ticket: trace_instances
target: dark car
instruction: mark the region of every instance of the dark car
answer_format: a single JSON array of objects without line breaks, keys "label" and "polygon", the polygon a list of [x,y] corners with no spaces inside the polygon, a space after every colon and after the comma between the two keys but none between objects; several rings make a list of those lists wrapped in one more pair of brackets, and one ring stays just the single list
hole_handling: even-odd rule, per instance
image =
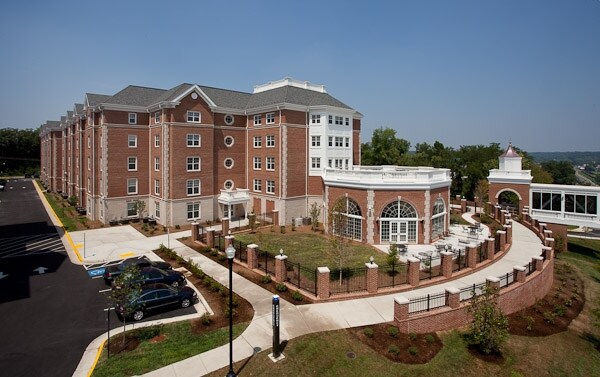
[{"label": "dark car", "polygon": [[[158,283],[163,283],[174,287],[184,286],[187,283],[183,274],[177,271],[171,270],[164,270],[154,267],[145,267],[140,269],[140,279],[135,281],[143,285]],[[113,288],[119,288],[114,285],[114,280],[113,282]]]},{"label": "dark car", "polygon": [[[160,283],[158,284],[150,284],[143,287],[140,295],[130,301],[133,310],[129,316],[137,322],[151,312],[163,311],[168,309],[172,309],[178,307],[186,308],[199,300],[195,291],[189,287],[174,288],[165,284]],[[123,318],[124,310],[123,305],[117,305],[115,309],[118,314]]]},{"label": "dark car", "polygon": [[115,265],[107,266],[103,275],[105,281],[109,286],[116,276],[120,275],[127,267],[132,265],[136,265],[140,268],[147,267],[154,267],[158,268],[162,270],[171,270],[172,268],[170,264],[162,261],[153,261],[144,255],[140,257],[135,257],[126,259]]}]

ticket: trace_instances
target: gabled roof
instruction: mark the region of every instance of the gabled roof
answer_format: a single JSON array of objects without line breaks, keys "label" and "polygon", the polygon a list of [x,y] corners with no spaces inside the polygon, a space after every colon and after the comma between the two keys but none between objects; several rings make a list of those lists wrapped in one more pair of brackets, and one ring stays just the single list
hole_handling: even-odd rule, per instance
[{"label": "gabled roof", "polygon": [[286,86],[253,94],[252,94],[246,108],[247,110],[281,104],[292,104],[304,106],[327,106],[338,107],[348,109],[353,109],[329,94],[291,86]]},{"label": "gabled roof", "polygon": [[83,115],[84,113],[84,105],[82,104],[77,104],[77,102],[74,106],[74,114],[77,115]]},{"label": "gabled roof", "polygon": [[100,94],[86,93],[87,103],[87,105],[93,107],[105,102],[109,100],[109,99],[113,96]]},{"label": "gabled roof", "polygon": [[217,106],[227,108],[238,109],[243,110],[247,108],[248,102],[252,95],[253,94],[242,92],[229,90],[203,86],[198,86]]},{"label": "gabled roof", "polygon": [[161,97],[166,91],[163,89],[150,88],[130,85],[113,96],[109,99],[108,103],[113,104],[146,107],[157,102],[157,99]]}]

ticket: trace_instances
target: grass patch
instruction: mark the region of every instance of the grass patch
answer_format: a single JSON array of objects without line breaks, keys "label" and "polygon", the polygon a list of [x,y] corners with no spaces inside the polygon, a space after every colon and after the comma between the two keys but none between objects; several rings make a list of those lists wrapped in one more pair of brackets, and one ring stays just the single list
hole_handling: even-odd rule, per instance
[{"label": "grass patch", "polygon": [[56,199],[55,194],[45,193],[44,194],[50,205],[60,220],[67,231],[76,231],[77,227],[76,220],[71,217],[66,215],[65,211],[65,207],[62,206]]},{"label": "grass patch", "polygon": [[[107,376],[114,377],[123,376],[140,375],[195,355],[218,347],[229,342],[229,328],[225,327],[209,332],[196,335],[192,333],[190,320],[164,325],[160,334],[166,335],[165,341],[154,343],[149,340],[142,341],[135,350],[114,355],[107,359],[106,348],[104,349],[92,376],[96,377]],[[234,338],[240,335],[247,327],[249,323],[239,324],[233,326]],[[114,337],[118,339],[123,335],[119,334]]]}]

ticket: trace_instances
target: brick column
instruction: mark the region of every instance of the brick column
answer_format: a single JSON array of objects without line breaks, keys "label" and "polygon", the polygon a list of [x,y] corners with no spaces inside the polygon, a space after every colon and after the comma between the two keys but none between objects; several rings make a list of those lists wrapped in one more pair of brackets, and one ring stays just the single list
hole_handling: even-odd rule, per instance
[{"label": "brick column", "polygon": [[535,271],[541,271],[543,268],[543,262],[544,260],[542,256],[536,256],[532,257],[532,264],[534,267]]},{"label": "brick column", "polygon": [[286,260],[288,257],[284,255],[278,255],[276,256],[275,257],[275,281],[282,283],[284,283],[287,279]]},{"label": "brick column", "polygon": [[453,287],[448,287],[444,290],[446,290],[446,305],[454,309],[459,307],[460,305],[460,289]]},{"label": "brick column", "polygon": [[273,210],[272,215],[273,219],[273,223],[275,226],[279,226],[279,211],[277,210]]},{"label": "brick column", "polygon": [[520,283],[524,283],[526,280],[526,268],[523,266],[518,266],[518,265],[513,267],[513,272],[514,280]]},{"label": "brick column", "polygon": [[[400,328],[401,323],[405,322],[408,318],[409,314],[409,306],[410,300],[403,296],[398,296],[394,298],[394,321],[396,321]],[[408,332],[407,330],[403,332]]]},{"label": "brick column", "polygon": [[254,269],[258,268],[258,254],[257,250],[259,246],[255,244],[251,244],[247,246],[247,264],[249,269]]},{"label": "brick column", "polygon": [[486,278],[486,285],[491,288],[495,290],[498,290],[500,287],[500,279],[494,276],[489,276],[487,277]]},{"label": "brick column", "polygon": [[233,244],[234,236],[229,235],[224,237],[225,239],[225,243],[224,248],[227,248],[228,246]]},{"label": "brick column", "polygon": [[494,208],[494,218],[499,221],[500,217],[500,206],[498,205],[497,204]]},{"label": "brick column", "polygon": [[206,242],[208,247],[213,248],[214,246],[214,236],[215,232],[214,228],[208,228],[207,231],[207,235]]},{"label": "brick column", "polygon": [[512,244],[512,225],[506,225],[504,226],[504,230],[506,233],[506,243],[508,244]]},{"label": "brick column", "polygon": [[499,237],[500,242],[499,247],[499,251],[502,252],[505,250],[506,240],[506,231],[500,230],[498,230],[497,233],[497,237]]},{"label": "brick column", "polygon": [[450,278],[452,275],[453,257],[453,253],[444,251],[440,253],[441,255],[441,271],[442,275],[446,278]]},{"label": "brick column", "polygon": [[317,297],[320,299],[328,299],[330,296],[330,271],[328,267],[318,267],[317,288]]},{"label": "brick column", "polygon": [[467,205],[467,203],[466,199],[461,199],[461,213],[465,213],[467,208],[466,203]]},{"label": "brick column", "polygon": [[195,221],[191,223],[191,233],[192,241],[194,242],[198,241],[199,237],[199,224]]},{"label": "brick column", "polygon": [[545,228],[546,230],[547,225],[548,224],[544,223],[540,222],[538,225],[538,229],[539,233],[543,235],[544,233]]},{"label": "brick column", "polygon": [[476,268],[477,258],[477,247],[472,247],[474,246],[470,245],[466,247],[467,267],[472,268]]},{"label": "brick column", "polygon": [[419,276],[420,268],[421,261],[417,258],[413,257],[408,257],[407,260],[408,265],[407,278],[408,284],[412,286],[418,286],[420,282]]},{"label": "brick column", "polygon": [[555,239],[553,238],[546,238],[544,241],[544,245],[549,247],[553,248],[554,246]]},{"label": "brick column", "polygon": [[548,238],[553,238],[553,234],[552,230],[546,229],[545,229],[543,233],[543,239],[546,240]]},{"label": "brick column", "polygon": [[374,263],[365,263],[367,270],[366,280],[367,288],[368,293],[376,293],[378,290],[378,265]]},{"label": "brick column", "polygon": [[553,251],[552,247],[548,246],[542,246],[542,251],[543,255],[546,260],[552,259]]},{"label": "brick column", "polygon": [[228,235],[229,233],[229,218],[223,218],[221,223],[222,227],[222,234],[224,235]]},{"label": "brick column", "polygon": [[492,260],[494,260],[495,256],[495,238],[487,238],[486,241],[487,255],[487,259],[491,261]]}]

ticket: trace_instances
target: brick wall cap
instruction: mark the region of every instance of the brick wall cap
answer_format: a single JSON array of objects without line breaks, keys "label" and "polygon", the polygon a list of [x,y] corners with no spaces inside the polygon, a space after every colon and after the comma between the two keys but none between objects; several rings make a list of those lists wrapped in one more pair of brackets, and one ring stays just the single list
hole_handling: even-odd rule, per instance
[{"label": "brick wall cap", "polygon": [[317,269],[319,273],[329,273],[330,271],[331,270],[327,267],[318,267]]},{"label": "brick wall cap", "polygon": [[285,255],[277,255],[276,254],[275,259],[280,260],[285,260],[289,257]]},{"label": "brick wall cap", "polygon": [[497,234],[506,234],[507,232],[503,230],[499,230],[498,229]]},{"label": "brick wall cap", "polygon": [[540,226],[545,226],[543,227],[547,226],[547,223],[539,223]]},{"label": "brick wall cap", "polygon": [[545,228],[544,233],[551,234],[553,233],[553,231],[548,229],[546,229]]},{"label": "brick wall cap", "polygon": [[408,257],[407,260],[408,262],[415,263],[420,263],[421,261],[421,260],[415,257]]},{"label": "brick wall cap", "polygon": [[461,199],[461,203],[462,201],[466,202],[467,200],[463,198]]},{"label": "brick wall cap", "polygon": [[542,260],[545,259],[541,256],[533,256],[532,259],[535,260]]},{"label": "brick wall cap", "polygon": [[501,280],[497,277],[493,276],[490,276],[486,277],[486,279],[487,282],[497,283]]},{"label": "brick wall cap", "polygon": [[521,271],[523,272],[527,270],[526,269],[524,266],[521,266],[517,265],[513,267],[514,270]]},{"label": "brick wall cap", "polygon": [[395,303],[400,304],[409,304],[410,302],[411,301],[407,298],[403,296],[398,296],[394,298]]},{"label": "brick wall cap", "polygon": [[506,224],[502,226],[506,229],[512,228],[512,225],[508,224]]},{"label": "brick wall cap", "polygon": [[442,251],[440,254],[444,256],[453,256],[454,254],[452,252],[448,251]]},{"label": "brick wall cap", "polygon": [[229,217],[225,217],[220,220],[224,221],[228,221],[231,219]]},{"label": "brick wall cap", "polygon": [[254,249],[258,248],[258,245],[256,244],[251,244],[247,245],[247,248],[251,248]]},{"label": "brick wall cap", "polygon": [[490,237],[488,238],[486,238],[486,240],[491,242],[496,240],[494,239],[496,238]]},{"label": "brick wall cap", "polygon": [[234,236],[230,235],[223,237],[227,240],[235,239],[234,238]]},{"label": "brick wall cap", "polygon": [[279,212],[279,210],[272,210],[272,212]]},{"label": "brick wall cap", "polygon": [[215,230],[215,228],[209,227],[211,228],[207,228],[207,232],[214,232]]},{"label": "brick wall cap", "polygon": [[459,294],[461,290],[455,287],[446,287],[445,290],[447,293],[452,294]]},{"label": "brick wall cap", "polygon": [[378,265],[376,263],[372,263],[369,262],[365,263],[365,266],[368,268],[378,268]]},{"label": "brick wall cap", "polygon": [[552,247],[548,246],[542,246],[542,250],[552,250]]},{"label": "brick wall cap", "polygon": [[200,224],[196,221],[194,221],[190,223],[192,224],[190,225],[196,225],[196,226]]},{"label": "brick wall cap", "polygon": [[551,237],[546,237],[545,239],[548,241],[555,241],[555,239]]}]

